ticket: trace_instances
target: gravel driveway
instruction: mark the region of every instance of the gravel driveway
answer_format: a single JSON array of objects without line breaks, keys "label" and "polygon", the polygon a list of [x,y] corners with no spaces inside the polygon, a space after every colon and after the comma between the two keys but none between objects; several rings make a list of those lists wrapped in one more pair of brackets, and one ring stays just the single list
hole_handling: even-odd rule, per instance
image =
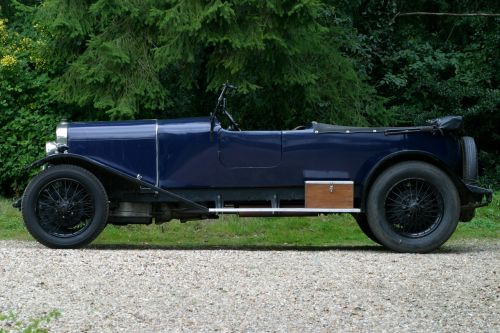
[{"label": "gravel driveway", "polygon": [[57,308],[63,315],[49,325],[52,332],[154,332],[191,331],[286,332],[379,331],[500,332],[499,296],[500,292],[500,242],[458,242],[445,246],[438,253],[424,255],[388,253],[377,247],[353,248],[347,247],[322,251],[297,251],[191,250],[104,248],[93,247],[81,250],[51,250],[32,242],[0,241],[0,311],[15,310],[22,317],[37,316]]}]

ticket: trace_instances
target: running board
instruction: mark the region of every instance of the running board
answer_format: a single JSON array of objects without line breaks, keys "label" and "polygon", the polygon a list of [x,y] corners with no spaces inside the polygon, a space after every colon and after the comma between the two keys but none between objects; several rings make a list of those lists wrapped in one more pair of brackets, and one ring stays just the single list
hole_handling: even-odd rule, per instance
[{"label": "running board", "polygon": [[209,212],[217,214],[224,213],[360,213],[362,209],[356,208],[299,208],[209,208]]}]

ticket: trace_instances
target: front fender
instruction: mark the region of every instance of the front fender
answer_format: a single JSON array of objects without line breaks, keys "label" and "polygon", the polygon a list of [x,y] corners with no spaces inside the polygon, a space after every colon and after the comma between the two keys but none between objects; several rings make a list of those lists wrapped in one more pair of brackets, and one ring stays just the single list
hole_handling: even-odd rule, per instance
[{"label": "front fender", "polygon": [[93,159],[81,155],[69,153],[62,154],[57,154],[48,156],[34,162],[25,169],[29,170],[48,164],[56,165],[61,164],[71,164],[80,166],[91,171],[96,169],[107,172],[122,178],[125,180],[165,195],[184,205],[189,207],[200,213],[209,213],[208,208],[204,206],[183,197],[164,189],[158,187],[142,180],[141,176],[135,177],[130,176],[119,170],[113,168]]}]

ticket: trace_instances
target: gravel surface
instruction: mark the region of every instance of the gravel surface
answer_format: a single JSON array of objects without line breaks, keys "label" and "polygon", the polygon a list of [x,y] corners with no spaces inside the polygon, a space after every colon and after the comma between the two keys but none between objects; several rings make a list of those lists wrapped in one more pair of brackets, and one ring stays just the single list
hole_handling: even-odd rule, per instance
[{"label": "gravel surface", "polygon": [[166,249],[92,247],[81,250],[51,250],[32,242],[0,241],[0,312],[15,310],[22,318],[38,316],[56,308],[63,314],[49,325],[52,332],[171,332],[175,331],[300,332],[416,331],[425,332],[500,332],[499,296],[500,292],[500,241],[479,242],[461,241],[444,246],[439,252],[425,255],[389,253],[375,247],[352,248],[347,247],[318,251],[172,250]]}]

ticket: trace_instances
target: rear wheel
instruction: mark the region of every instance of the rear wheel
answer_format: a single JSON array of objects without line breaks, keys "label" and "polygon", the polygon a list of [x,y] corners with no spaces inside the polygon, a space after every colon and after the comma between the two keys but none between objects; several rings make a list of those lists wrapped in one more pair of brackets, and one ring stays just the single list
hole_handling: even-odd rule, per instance
[{"label": "rear wheel", "polygon": [[454,184],[444,172],[436,167],[427,163],[415,161],[400,163],[388,169],[379,176],[372,185],[368,198],[367,208],[368,224],[374,235],[384,246],[399,252],[428,252],[436,249],[449,239],[457,225],[460,213],[460,202],[458,193]]},{"label": "rear wheel", "polygon": [[96,238],[106,225],[108,214],[108,198],[105,190],[101,183],[93,174],[82,168],[72,165],[59,165],[48,168],[33,179],[25,190],[22,202],[22,214],[26,227],[33,237],[41,243],[51,248],[74,248],[86,245]]}]

